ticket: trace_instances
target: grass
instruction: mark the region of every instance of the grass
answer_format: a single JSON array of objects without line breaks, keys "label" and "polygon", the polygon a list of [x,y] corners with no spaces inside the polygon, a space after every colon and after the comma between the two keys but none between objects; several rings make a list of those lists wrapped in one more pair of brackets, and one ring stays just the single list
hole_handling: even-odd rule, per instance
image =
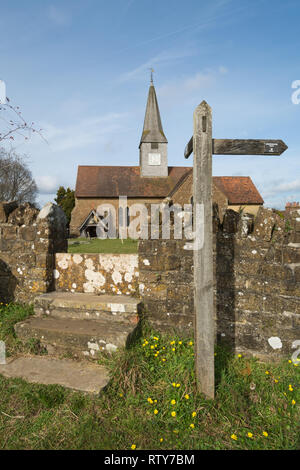
[{"label": "grass", "polygon": [[[158,334],[144,327],[143,337],[127,350],[118,352],[110,357],[103,357],[100,362],[108,366],[112,378],[107,390],[96,397],[70,391],[59,386],[46,386],[29,384],[19,379],[6,379],[0,376],[0,448],[7,449],[88,449],[127,450],[134,446],[138,449],[185,449],[299,449],[299,384],[299,369],[287,359],[277,364],[263,364],[254,359],[232,356],[225,346],[216,348],[216,400],[208,401],[196,391],[195,382],[192,340]],[[10,326],[1,325],[6,331],[6,339],[11,335],[11,325],[18,315],[12,306],[8,306],[8,311],[1,319],[7,319]],[[14,319],[10,318],[9,311],[14,312]]]},{"label": "grass", "polygon": [[75,239],[70,239],[68,243],[68,253],[104,253],[127,254],[132,254],[137,253],[138,245],[138,241],[131,239],[104,239],[106,240],[96,239],[79,238]]}]

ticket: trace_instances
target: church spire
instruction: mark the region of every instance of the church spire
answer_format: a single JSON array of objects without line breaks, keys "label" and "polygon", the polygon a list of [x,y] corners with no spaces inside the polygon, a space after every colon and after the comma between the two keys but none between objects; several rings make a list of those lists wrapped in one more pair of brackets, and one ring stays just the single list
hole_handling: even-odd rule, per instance
[{"label": "church spire", "polygon": [[159,109],[157,100],[156,93],[153,81],[152,68],[151,71],[151,80],[149,89],[143,130],[141,138],[140,145],[143,143],[167,143],[166,137],[163,131]]},{"label": "church spire", "polygon": [[167,148],[168,142],[163,131],[159,109],[155,89],[153,82],[153,70],[151,69],[150,83],[143,130],[139,146],[140,152],[140,169],[142,177],[168,177],[168,167]]}]

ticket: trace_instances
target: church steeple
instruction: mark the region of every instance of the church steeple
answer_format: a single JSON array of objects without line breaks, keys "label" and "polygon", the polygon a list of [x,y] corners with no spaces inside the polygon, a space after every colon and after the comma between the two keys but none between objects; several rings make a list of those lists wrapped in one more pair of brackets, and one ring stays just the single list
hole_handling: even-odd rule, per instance
[{"label": "church steeple", "polygon": [[163,131],[160,114],[155,89],[153,82],[152,71],[151,72],[151,81],[149,89],[143,130],[139,146],[140,150],[140,160],[141,176],[145,176],[154,177],[152,176],[164,177],[168,176],[167,147],[168,142]]}]

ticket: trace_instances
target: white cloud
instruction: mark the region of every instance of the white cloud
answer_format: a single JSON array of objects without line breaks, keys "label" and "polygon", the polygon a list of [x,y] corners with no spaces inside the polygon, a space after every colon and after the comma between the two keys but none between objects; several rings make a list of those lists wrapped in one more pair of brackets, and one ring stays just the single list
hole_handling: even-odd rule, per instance
[{"label": "white cloud", "polygon": [[46,195],[52,194],[56,191],[59,185],[58,180],[56,177],[49,175],[43,175],[35,178],[38,188],[40,194],[48,194]]},{"label": "white cloud", "polygon": [[120,82],[132,81],[133,80],[144,79],[147,72],[150,78],[150,70],[148,69],[154,68],[159,65],[160,69],[163,66],[169,65],[177,62],[187,57],[189,57],[195,54],[194,48],[190,47],[179,51],[181,50],[166,50],[159,54],[151,58],[144,63],[132,70],[121,75],[119,79]]},{"label": "white cloud", "polygon": [[49,123],[43,124],[43,134],[50,146],[52,150],[57,152],[81,148],[93,143],[102,142],[115,133],[124,131],[125,126],[124,124],[125,118],[129,115],[126,113],[110,113],[103,116],[98,116],[82,119],[72,124],[59,127]]}]

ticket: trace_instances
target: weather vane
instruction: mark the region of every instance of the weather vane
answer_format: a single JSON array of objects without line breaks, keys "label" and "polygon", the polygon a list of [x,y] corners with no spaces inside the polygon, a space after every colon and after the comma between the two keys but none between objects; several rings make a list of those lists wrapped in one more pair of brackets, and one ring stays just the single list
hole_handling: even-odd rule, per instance
[{"label": "weather vane", "polygon": [[150,79],[152,85],[153,83],[153,77],[154,69],[152,68],[148,69],[150,70]]}]

